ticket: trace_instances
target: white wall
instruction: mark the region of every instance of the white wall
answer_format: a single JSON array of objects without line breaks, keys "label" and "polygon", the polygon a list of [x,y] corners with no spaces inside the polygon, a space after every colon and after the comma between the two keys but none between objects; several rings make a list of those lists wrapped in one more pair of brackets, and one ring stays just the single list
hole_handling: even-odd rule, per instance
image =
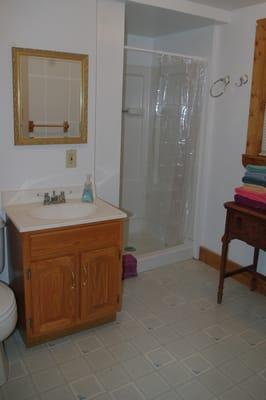
[{"label": "white wall", "polygon": [[168,9],[176,11],[181,13],[185,13],[201,17],[205,17],[216,21],[222,23],[228,23],[231,19],[231,12],[227,11],[214,7],[204,5],[187,0],[130,0],[136,2],[150,6],[154,6]]},{"label": "white wall", "polygon": [[[0,96],[1,100],[0,115],[0,190],[64,185],[84,182],[85,173],[93,172],[94,158],[95,111],[96,65],[96,0],[75,0],[65,0],[63,5],[61,0],[47,0],[43,2],[34,0],[11,0],[7,2],[1,2],[0,23]],[[11,46],[84,53],[89,55],[89,116],[88,133],[89,137],[88,144],[80,145],[30,146],[13,146],[13,108]],[[65,169],[65,151],[68,147],[77,149],[77,169]]]},{"label": "white wall", "polygon": [[[95,110],[95,81],[96,31],[96,1],[78,0],[74,2],[70,0],[65,0],[63,8],[61,0],[47,0],[43,2],[32,0],[12,0],[1,3],[0,22],[0,111],[0,192],[4,190],[65,185],[82,182],[86,173],[93,171],[94,158]],[[11,46],[85,53],[90,55],[89,63],[90,69],[89,79],[90,83],[89,94],[89,121],[88,128],[89,140],[87,145],[27,146],[14,146],[13,137],[13,107]],[[65,151],[68,147],[77,149],[77,169],[65,169]],[[5,269],[0,278],[8,282],[8,270],[6,262]]]},{"label": "white wall", "polygon": [[[223,233],[225,220],[225,211],[222,203],[233,199],[234,188],[240,185],[244,170],[241,161],[241,155],[245,152],[247,132],[254,47],[254,42],[256,26],[256,20],[266,16],[266,4],[261,5],[238,10],[233,13],[232,23],[225,26],[216,27],[215,40],[215,65],[213,75],[214,79],[227,75],[231,75],[232,83],[224,95],[217,99],[211,99],[210,104],[209,122],[208,143],[208,157],[206,154],[205,179],[202,185],[203,197],[201,212],[202,216],[200,244],[220,254],[221,248],[221,237]],[[251,260],[251,247],[239,242],[232,242],[229,257],[237,262],[248,264]],[[238,81],[241,74],[248,74],[250,79],[249,84],[241,88],[237,88],[234,83]],[[260,260],[260,268],[266,273],[266,258],[264,253]]]},{"label": "white wall", "polygon": [[97,87],[96,110],[96,147],[95,151],[96,161],[95,168],[97,192],[101,197],[115,205],[119,205],[120,169],[121,143],[121,123],[122,101],[123,68],[124,46],[124,5],[122,2],[113,0],[100,0],[98,2],[97,57]]},{"label": "white wall", "polygon": [[[208,58],[212,56],[213,46],[214,25],[201,28],[188,30],[184,32],[176,33],[152,38],[148,37],[133,35],[128,35],[126,38],[126,45],[134,47],[143,48],[150,50],[156,50],[176,53],[180,53],[182,54]],[[134,53],[134,61],[136,64],[136,56]]]},{"label": "white wall", "polygon": [[[124,25],[124,4],[119,0],[47,0],[43,1],[29,0],[10,0],[1,3],[0,10],[0,133],[0,191],[27,188],[64,186],[84,183],[86,173],[96,173],[96,183],[98,183],[98,194],[117,205],[119,196],[120,153],[122,84]],[[88,117],[88,143],[80,145],[13,146],[13,107],[11,46],[81,53],[89,54],[89,94]],[[77,149],[77,169],[65,169],[65,151],[68,147]],[[0,278],[7,281],[7,268]],[[98,57],[96,61],[97,48],[98,46]]]},{"label": "white wall", "polygon": [[[99,186],[98,192],[108,200],[116,204],[119,193],[120,140],[124,30],[124,4],[117,0],[64,0],[64,4],[59,0],[48,0],[44,2],[33,0],[12,0],[1,5],[0,22],[0,85],[1,89],[0,126],[1,143],[0,150],[0,191],[13,189],[78,184],[83,183],[86,173],[93,173],[96,164],[96,179]],[[33,146],[13,146],[13,108],[11,46],[54,50],[89,54],[89,107],[88,144],[77,145]],[[77,148],[77,169],[65,169],[65,152],[66,148]],[[97,129],[96,156],[95,155],[95,130],[97,118]],[[96,112],[96,81],[97,83],[97,117]],[[96,68],[96,46],[98,55]]]},{"label": "white wall", "polygon": [[[125,61],[127,65],[135,65],[151,67],[153,63],[153,53],[132,51],[127,51],[125,54]],[[143,36],[133,35],[126,35],[125,40],[125,45],[131,47],[150,50],[153,50],[155,41],[154,38],[147,37]]]},{"label": "white wall", "polygon": [[172,34],[156,38],[155,40],[154,47],[157,50],[161,50],[169,52],[179,53],[189,55],[208,58],[212,55],[212,51],[213,37],[214,26],[208,26],[198,29],[194,29],[176,34]]},{"label": "white wall", "polygon": [[154,38],[136,35],[127,35],[125,38],[125,45],[135,47],[143,48],[151,50],[154,49],[154,44],[155,40]]}]

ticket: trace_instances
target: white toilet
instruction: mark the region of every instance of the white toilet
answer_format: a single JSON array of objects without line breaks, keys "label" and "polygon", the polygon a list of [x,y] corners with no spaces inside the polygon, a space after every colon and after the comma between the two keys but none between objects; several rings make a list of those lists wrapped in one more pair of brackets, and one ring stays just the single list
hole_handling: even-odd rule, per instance
[{"label": "white toilet", "polygon": [[[0,282],[0,385],[4,384],[7,380],[8,376],[8,361],[4,349],[3,345],[3,341],[11,334],[14,329],[16,325],[17,319],[17,309],[15,297],[13,291],[9,288],[7,284]],[[2,272],[4,267],[4,223],[0,218],[0,272]]]}]

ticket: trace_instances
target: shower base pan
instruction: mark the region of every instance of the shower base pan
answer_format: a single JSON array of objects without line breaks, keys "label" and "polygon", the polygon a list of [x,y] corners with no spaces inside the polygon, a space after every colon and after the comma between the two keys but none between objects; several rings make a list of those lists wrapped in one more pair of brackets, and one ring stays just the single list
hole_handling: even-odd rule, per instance
[{"label": "shower base pan", "polygon": [[141,255],[137,255],[133,253],[137,259],[138,265],[138,272],[142,272],[157,268],[166,265],[187,260],[193,258],[193,241],[186,241],[185,243],[180,245],[161,250],[156,251],[149,253]]}]

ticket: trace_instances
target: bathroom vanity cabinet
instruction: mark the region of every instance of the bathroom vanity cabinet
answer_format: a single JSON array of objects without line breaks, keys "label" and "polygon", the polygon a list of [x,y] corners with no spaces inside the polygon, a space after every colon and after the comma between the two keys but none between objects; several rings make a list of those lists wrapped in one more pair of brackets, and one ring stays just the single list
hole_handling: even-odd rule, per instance
[{"label": "bathroom vanity cabinet", "polygon": [[31,345],[48,340],[88,327],[110,321],[115,319],[121,300],[121,283],[122,267],[121,263],[122,245],[122,220],[117,220],[60,228],[28,232],[19,232],[9,219],[8,224],[8,231],[11,250],[11,264],[10,269],[11,285],[16,294],[19,317],[19,328],[23,335],[26,344]]}]

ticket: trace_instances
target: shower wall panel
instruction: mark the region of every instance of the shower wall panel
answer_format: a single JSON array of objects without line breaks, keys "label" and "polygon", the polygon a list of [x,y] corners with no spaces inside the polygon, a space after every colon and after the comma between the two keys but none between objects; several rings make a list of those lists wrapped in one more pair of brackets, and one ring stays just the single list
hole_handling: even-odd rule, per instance
[{"label": "shower wall panel", "polygon": [[149,121],[149,94],[151,69],[147,67],[138,65],[127,65],[125,70],[124,81],[123,127],[122,160],[121,200],[121,205],[128,213],[130,217],[130,232],[138,232],[144,229],[143,223],[145,215],[145,202],[147,169],[147,155]]}]

